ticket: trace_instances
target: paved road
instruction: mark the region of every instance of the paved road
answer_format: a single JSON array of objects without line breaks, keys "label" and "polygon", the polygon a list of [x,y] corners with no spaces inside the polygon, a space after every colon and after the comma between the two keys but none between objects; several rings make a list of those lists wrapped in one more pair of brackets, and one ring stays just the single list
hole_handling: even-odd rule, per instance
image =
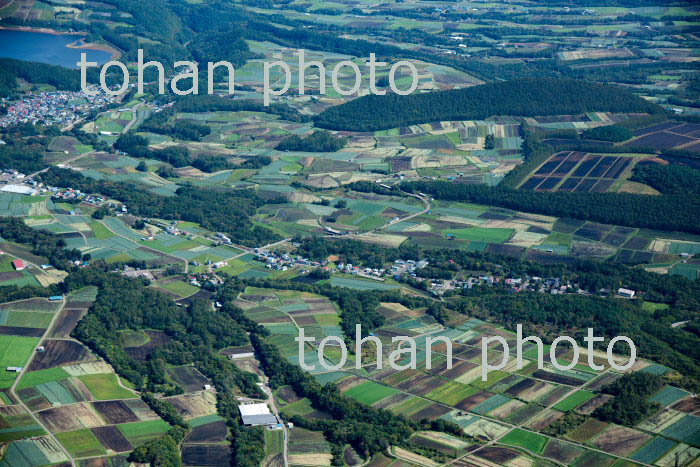
[{"label": "paved road", "polygon": [[[37,353],[36,348],[35,349],[28,361],[11,387],[10,392],[13,398],[17,400],[20,405],[25,409],[36,422],[40,426],[45,430],[48,435],[53,441],[62,450],[73,467],[76,467],[76,463],[74,459],[58,440],[55,436],[41,421],[18,396],[16,393],[16,387]],[[38,345],[36,346],[42,345],[47,336],[47,335],[64,308],[66,301],[64,296],[60,308],[55,313],[49,325],[42,336]]]},{"label": "paved road", "polygon": [[140,102],[132,108],[132,118],[130,122],[125,126],[122,132],[123,133],[127,133],[131,128],[138,120],[138,112],[139,108],[143,106],[144,104]]},{"label": "paved road", "polygon": [[[47,171],[54,166],[51,166],[46,168],[39,171],[33,173],[25,177],[22,181],[27,181],[38,175]],[[92,152],[85,152],[87,153],[80,154],[61,163],[63,164],[67,164],[83,157],[87,156],[88,154],[92,154]]]},{"label": "paved road", "polygon": [[409,220],[415,217],[421,216],[421,215],[425,214],[431,210],[431,206],[427,197],[425,197],[415,194],[403,192],[409,196],[414,197],[420,200],[424,203],[425,208],[423,211],[409,215],[403,218],[401,218],[393,222],[385,224],[385,225],[379,228],[380,231],[392,225]]}]

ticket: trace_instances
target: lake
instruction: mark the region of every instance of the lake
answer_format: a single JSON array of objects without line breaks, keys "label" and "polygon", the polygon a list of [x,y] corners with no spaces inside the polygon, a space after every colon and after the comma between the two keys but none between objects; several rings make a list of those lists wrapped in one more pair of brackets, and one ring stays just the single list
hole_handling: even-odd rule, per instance
[{"label": "lake", "polygon": [[102,64],[110,60],[111,54],[105,51],[84,49],[77,49],[66,47],[83,37],[79,35],[55,35],[46,33],[10,30],[0,30],[0,57],[17,59],[58,65],[70,68],[77,68],[76,64],[80,59],[82,53],[86,53],[88,61],[93,61]]}]

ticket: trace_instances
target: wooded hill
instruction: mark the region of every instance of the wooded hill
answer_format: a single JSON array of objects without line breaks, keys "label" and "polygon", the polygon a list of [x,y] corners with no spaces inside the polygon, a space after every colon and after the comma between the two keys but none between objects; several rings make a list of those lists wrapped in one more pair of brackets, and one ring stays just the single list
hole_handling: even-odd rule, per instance
[{"label": "wooded hill", "polygon": [[592,111],[603,111],[633,113],[659,113],[664,111],[658,105],[648,102],[621,88],[589,82],[564,79],[520,79],[493,83],[456,90],[431,92],[401,96],[394,94],[364,96],[341,105],[329,108],[315,118],[316,126],[336,130],[365,131],[379,130],[435,121],[477,120],[496,115],[510,115],[528,117],[542,115],[559,115],[576,114]]}]

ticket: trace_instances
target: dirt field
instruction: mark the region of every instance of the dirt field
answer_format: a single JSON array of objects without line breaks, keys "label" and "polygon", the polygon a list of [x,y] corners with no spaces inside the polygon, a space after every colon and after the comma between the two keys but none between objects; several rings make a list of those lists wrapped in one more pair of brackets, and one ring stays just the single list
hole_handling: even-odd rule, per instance
[{"label": "dirt field", "polygon": [[148,358],[155,348],[165,345],[170,342],[171,339],[163,331],[146,331],[149,338],[149,342],[139,347],[130,347],[125,349],[128,354],[133,358],[144,360]]},{"label": "dirt field", "polygon": [[436,419],[452,410],[451,408],[444,406],[440,404],[433,404],[410,416],[411,419],[418,421],[424,418],[431,420]]},{"label": "dirt field", "polygon": [[476,454],[477,456],[496,463],[499,464],[504,464],[514,459],[520,455],[518,451],[505,448],[489,446],[479,450]]},{"label": "dirt field", "polygon": [[231,451],[229,446],[223,445],[184,445],[182,452],[182,456],[183,464],[187,466],[214,467],[227,466],[231,464]]},{"label": "dirt field", "polygon": [[32,371],[45,369],[77,363],[84,362],[96,359],[86,347],[79,343],[71,341],[57,340],[48,340],[44,342],[45,352],[36,352],[36,355],[27,371]]},{"label": "dirt field", "polygon": [[618,455],[626,455],[637,450],[651,438],[651,436],[636,430],[619,426],[612,426],[592,441],[592,444],[602,450]]},{"label": "dirt field", "polygon": [[139,419],[124,401],[104,401],[100,402],[94,402],[93,406],[97,411],[105,420],[109,424],[116,424],[139,421]]},{"label": "dirt field", "polygon": [[[428,467],[435,467],[440,465],[430,459],[401,448],[394,446],[391,449],[393,454],[397,456],[400,459],[404,460],[413,464]],[[291,464],[291,458],[290,461]]]},{"label": "dirt field", "polygon": [[696,413],[700,412],[700,398],[696,397],[687,398],[682,400],[678,402],[672,406],[673,409],[688,413]]},{"label": "dirt field", "polygon": [[543,452],[544,456],[558,461],[564,464],[569,464],[577,457],[584,452],[584,449],[576,446],[576,445],[559,440],[554,439],[549,441]]},{"label": "dirt field", "polygon": [[216,398],[213,392],[203,391],[198,393],[181,395],[167,398],[175,407],[185,419],[190,419],[202,416],[216,413]]},{"label": "dirt field", "polygon": [[81,308],[76,308],[74,309],[65,309],[61,312],[62,314],[56,320],[53,327],[49,332],[49,336],[53,338],[68,338],[80,319],[87,313],[87,309]]},{"label": "dirt field", "polygon": [[189,366],[183,366],[167,369],[168,373],[172,376],[176,383],[182,387],[185,392],[192,392],[204,389],[204,385],[208,385],[212,383],[194,368]]},{"label": "dirt field", "polygon": [[74,431],[81,428],[91,428],[103,425],[102,420],[87,403],[79,403],[66,406],[52,408],[36,413],[44,425],[52,432]]},{"label": "dirt field", "polygon": [[221,442],[225,440],[228,433],[226,423],[223,421],[217,421],[215,422],[206,424],[196,427],[190,432],[185,441],[187,443]]},{"label": "dirt field", "polygon": [[132,450],[133,447],[118,429],[113,426],[93,427],[91,431],[105,448],[115,452],[123,452]]},{"label": "dirt field", "polygon": [[604,394],[599,394],[595,396],[595,397],[578,407],[576,411],[583,414],[589,415],[596,409],[602,405],[608,400],[612,398],[612,396]]},{"label": "dirt field", "polygon": [[458,408],[464,410],[470,410],[474,407],[483,402],[495,394],[486,391],[482,391],[464,399],[455,405]]},{"label": "dirt field", "polygon": [[332,454],[319,453],[314,454],[289,454],[289,463],[294,465],[311,466],[325,466],[329,465],[332,458]]}]

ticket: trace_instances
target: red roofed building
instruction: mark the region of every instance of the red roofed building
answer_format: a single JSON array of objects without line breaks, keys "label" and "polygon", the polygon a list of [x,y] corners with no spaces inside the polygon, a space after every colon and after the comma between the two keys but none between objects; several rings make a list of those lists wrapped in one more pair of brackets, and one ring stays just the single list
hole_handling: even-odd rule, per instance
[{"label": "red roofed building", "polygon": [[25,265],[23,261],[19,259],[17,259],[13,261],[12,264],[15,270],[20,271],[24,269],[25,267]]}]

